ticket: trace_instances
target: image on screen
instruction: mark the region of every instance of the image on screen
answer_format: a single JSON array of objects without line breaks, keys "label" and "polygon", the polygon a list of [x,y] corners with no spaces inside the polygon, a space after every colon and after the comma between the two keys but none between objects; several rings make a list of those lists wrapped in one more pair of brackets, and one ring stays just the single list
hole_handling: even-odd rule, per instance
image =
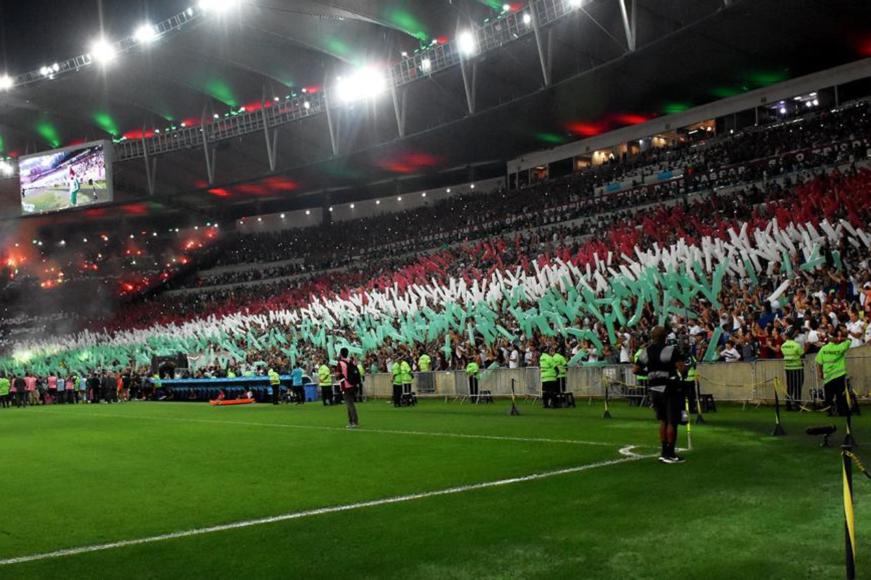
[{"label": "image on screen", "polygon": [[21,158],[19,162],[20,191],[22,210],[24,214],[43,213],[64,210],[105,203],[112,201],[111,160],[107,158],[111,152],[111,143],[104,141],[85,144]]}]

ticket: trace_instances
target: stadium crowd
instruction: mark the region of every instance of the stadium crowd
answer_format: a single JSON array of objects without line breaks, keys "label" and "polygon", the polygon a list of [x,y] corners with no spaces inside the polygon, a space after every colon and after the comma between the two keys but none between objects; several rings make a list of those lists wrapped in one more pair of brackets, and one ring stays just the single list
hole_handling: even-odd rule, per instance
[{"label": "stadium crowd", "polygon": [[[698,243],[705,238],[728,239],[730,230],[766,228],[775,219],[779,225],[844,221],[858,228],[871,224],[871,171],[856,162],[868,156],[868,108],[862,103],[837,114],[815,115],[795,122],[726,137],[695,149],[688,147],[656,152],[525,190],[452,198],[432,207],[372,218],[323,230],[325,255],[302,243],[301,231],[239,238],[218,262],[232,264],[263,258],[304,258],[305,272],[294,262],[287,270],[268,268],[261,284],[167,294],[121,310],[107,327],[112,332],[235,314],[259,314],[306,307],[314,301],[379,290],[405,292],[414,285],[462,280],[471,286],[498,271],[530,271],[555,259],[581,267],[609,254],[632,256],[636,249]],[[780,357],[785,336],[793,336],[810,354],[841,333],[856,347],[871,341],[871,268],[866,247],[842,240],[822,246],[823,265],[803,269],[809,257],[793,251],[786,262],[763,263],[753,281],[729,273],[723,278],[718,307],[701,297],[667,318],[673,340],[684,342],[692,355],[701,360],[714,338],[716,358],[727,362]],[[578,314],[571,324],[591,334],[585,338],[523,329],[505,301],[492,305],[508,335],[486,342],[450,329],[447,333],[451,349],[440,348],[444,336],[409,344],[389,338],[364,356],[366,370],[390,372],[400,359],[416,369],[423,354],[432,358],[432,370],[465,369],[468,365],[517,367],[538,365],[542,353],[557,351],[579,364],[628,364],[659,318],[652,307],[644,307],[636,326],[617,325],[613,335],[596,317]],[[279,346],[259,347],[240,335],[233,346],[245,355],[239,370],[213,362],[197,370],[203,376],[220,376],[232,372],[262,372],[264,367],[288,369],[296,363]],[[617,178],[648,174],[652,162],[683,172],[683,177],[663,183],[641,184],[619,193],[596,193],[594,189]],[[323,349],[301,341],[295,358],[313,370],[329,358]],[[359,339],[353,328],[338,328],[335,334],[351,343]],[[766,299],[789,278],[790,290],[775,300]],[[277,321],[270,328],[289,337],[293,328]],[[232,273],[229,278],[209,278],[209,284],[239,282]],[[687,195],[729,185],[728,192]],[[294,275],[292,280],[269,281],[276,275]],[[401,240],[385,251],[383,239]],[[846,162],[848,169],[831,169]]]}]

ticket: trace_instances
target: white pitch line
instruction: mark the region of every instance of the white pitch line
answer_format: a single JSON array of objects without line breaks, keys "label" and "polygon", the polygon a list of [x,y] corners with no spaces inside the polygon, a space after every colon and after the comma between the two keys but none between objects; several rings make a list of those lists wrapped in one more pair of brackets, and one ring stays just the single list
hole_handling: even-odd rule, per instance
[{"label": "white pitch line", "polygon": [[[276,423],[267,423],[243,421],[227,421],[212,419],[203,419],[129,415],[105,413],[87,413],[87,417],[99,417],[181,422],[186,423],[200,423],[224,425],[235,425],[324,431],[349,432],[396,435],[424,436],[454,438],[537,443],[549,443],[612,447],[614,443],[568,439],[538,438],[477,434],[404,430],[375,429],[359,428],[354,430],[338,427]],[[63,414],[51,411],[42,411],[48,414]],[[62,413],[66,416],[82,417],[82,415],[74,415]]]},{"label": "white pitch line", "polygon": [[260,518],[133,539],[53,551],[16,557],[0,560],[0,566],[6,566],[78,555],[215,533],[329,514],[402,503],[435,497],[460,494],[466,492],[492,488],[550,478],[562,475],[572,474],[653,457],[656,455],[638,455],[631,450],[636,446],[626,446],[620,450],[621,458],[551,471],[522,476],[419,493],[315,509]]}]

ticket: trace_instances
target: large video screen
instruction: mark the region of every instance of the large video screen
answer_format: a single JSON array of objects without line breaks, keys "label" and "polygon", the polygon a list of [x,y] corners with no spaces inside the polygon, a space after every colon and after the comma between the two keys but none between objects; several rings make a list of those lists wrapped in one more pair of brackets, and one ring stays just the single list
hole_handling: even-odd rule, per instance
[{"label": "large video screen", "polygon": [[111,202],[113,195],[111,165],[112,147],[110,141],[98,141],[24,157],[19,160],[20,189],[22,212],[28,214],[52,212]]}]

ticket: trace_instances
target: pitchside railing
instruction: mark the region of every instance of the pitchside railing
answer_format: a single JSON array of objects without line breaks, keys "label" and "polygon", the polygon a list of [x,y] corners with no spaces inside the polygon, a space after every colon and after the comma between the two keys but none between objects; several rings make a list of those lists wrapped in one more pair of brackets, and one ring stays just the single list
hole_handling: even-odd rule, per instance
[{"label": "pitchside railing", "polygon": [[[700,393],[713,395],[716,401],[729,401],[745,403],[773,403],[775,387],[782,398],[786,383],[783,360],[761,360],[748,363],[701,363],[698,368]],[[643,399],[644,391],[633,374],[630,364],[568,368],[566,387],[577,398],[603,398],[607,387],[609,398]],[[495,397],[511,397],[513,389],[518,398],[538,399],[542,396],[540,370],[534,366],[515,369],[500,368],[480,371],[479,380],[479,392],[488,391]],[[437,371],[415,374],[412,388],[421,398],[441,398],[449,400],[462,400],[469,397],[469,379],[464,371]],[[850,352],[847,357],[847,368],[853,390],[861,398],[871,397],[871,347],[864,347]],[[366,374],[365,389],[367,396],[389,398],[392,394],[392,375],[388,373]],[[813,391],[823,388],[812,355],[808,355],[805,365],[803,393],[803,401],[812,401]]]}]

